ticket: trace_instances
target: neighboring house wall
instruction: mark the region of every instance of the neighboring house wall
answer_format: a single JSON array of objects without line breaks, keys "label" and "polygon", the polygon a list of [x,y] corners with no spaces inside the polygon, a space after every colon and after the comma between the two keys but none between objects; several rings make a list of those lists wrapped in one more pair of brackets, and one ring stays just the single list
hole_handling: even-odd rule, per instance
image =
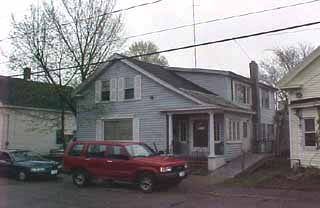
[{"label": "neighboring house wall", "polygon": [[[60,117],[60,113],[51,111],[37,110],[26,109],[2,108],[0,114],[0,123],[3,122],[5,128],[0,128],[0,132],[4,136],[1,141],[3,149],[5,146],[3,145],[7,142],[9,143],[8,148],[13,149],[26,149],[34,151],[41,154],[48,154],[50,149],[58,148],[60,146],[56,144],[56,131],[60,125],[59,123]],[[72,134],[75,129],[76,131],[76,125],[74,116],[70,113],[66,113],[65,122],[65,133]]]},{"label": "neighboring house wall", "polygon": [[[290,99],[291,101],[316,97],[320,97],[320,90],[319,92],[320,86],[320,79],[319,75],[320,63],[320,58],[318,58],[304,70],[301,72],[294,78],[290,81],[290,85],[302,85],[302,89],[297,91],[290,91]],[[301,92],[302,96],[303,97],[296,97],[296,92]]]},{"label": "neighboring house wall", "polygon": [[[297,104],[289,105],[289,116],[290,138],[290,156],[292,165],[296,164],[299,160],[304,167],[313,166],[320,168],[320,152],[317,148],[316,139],[315,140],[312,145],[307,145],[307,134],[305,119],[312,119],[314,123],[314,131],[315,138],[317,138],[317,132],[319,128],[318,122],[319,118],[319,111],[318,113],[319,104],[316,100],[315,102],[304,102]],[[320,59],[319,57],[307,66],[285,85],[286,87],[290,86],[294,86],[297,88],[288,89],[289,99],[290,104],[295,101],[311,98],[320,98],[320,90],[319,92],[320,82],[319,72],[320,66]]]},{"label": "neighboring house wall", "polygon": [[[290,150],[291,150],[290,154],[292,164],[296,164],[299,159],[303,167],[313,166],[320,167],[320,154],[319,150],[317,150],[316,146],[313,147],[305,145],[304,124],[304,120],[302,119],[309,118],[315,118],[316,122],[319,118],[318,117],[317,108],[304,108],[300,113],[300,119],[295,110],[290,108],[289,110],[290,128]],[[318,125],[315,121],[316,125],[316,130],[318,127]]]},{"label": "neighboring house wall", "polygon": [[[134,131],[139,133],[138,137],[140,141],[145,142],[151,146],[155,143],[158,146],[159,150],[166,150],[167,133],[167,128],[166,115],[160,112],[161,109],[195,106],[195,103],[168,89],[147,77],[139,73],[125,64],[120,62],[117,62],[105,71],[97,80],[106,80],[135,77],[137,75],[141,75],[141,89],[142,97],[138,100],[118,101],[94,104],[95,88],[95,83],[90,84],[88,88],[81,93],[85,96],[77,102],[78,114],[77,118],[78,126],[77,139],[94,139],[97,137],[96,132],[96,121],[99,119],[114,119],[124,117],[132,117],[139,123],[134,125]],[[89,106],[90,110],[85,111],[82,106]],[[97,106],[100,110],[94,110]]]},{"label": "neighboring house wall", "polygon": [[232,100],[231,93],[231,89],[230,78],[225,76],[213,74],[205,73],[186,72],[182,72],[178,71],[175,73],[186,79],[208,90],[221,96],[230,101]]}]

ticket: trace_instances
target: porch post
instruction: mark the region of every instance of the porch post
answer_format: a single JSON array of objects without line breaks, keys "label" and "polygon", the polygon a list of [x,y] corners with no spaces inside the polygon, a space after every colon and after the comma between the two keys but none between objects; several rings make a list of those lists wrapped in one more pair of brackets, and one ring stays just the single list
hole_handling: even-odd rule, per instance
[{"label": "porch post", "polygon": [[172,114],[169,114],[168,117],[169,120],[168,125],[168,134],[169,138],[168,140],[169,154],[173,154],[173,127]]},{"label": "porch post", "polygon": [[210,152],[209,157],[213,157],[217,156],[215,154],[215,146],[214,129],[214,112],[209,112],[209,150]]}]

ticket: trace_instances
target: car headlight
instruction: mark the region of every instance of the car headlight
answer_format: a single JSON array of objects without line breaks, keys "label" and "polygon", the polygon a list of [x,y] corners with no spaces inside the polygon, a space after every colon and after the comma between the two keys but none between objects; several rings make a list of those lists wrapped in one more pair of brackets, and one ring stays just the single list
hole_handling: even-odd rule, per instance
[{"label": "car headlight", "polygon": [[168,166],[169,167],[160,167],[160,172],[162,173],[171,172],[172,171],[172,167]]},{"label": "car headlight", "polygon": [[185,162],[184,168],[187,169],[188,168],[188,164],[186,163]]},{"label": "car headlight", "polygon": [[45,171],[45,168],[31,168],[30,171],[33,172],[41,172]]}]

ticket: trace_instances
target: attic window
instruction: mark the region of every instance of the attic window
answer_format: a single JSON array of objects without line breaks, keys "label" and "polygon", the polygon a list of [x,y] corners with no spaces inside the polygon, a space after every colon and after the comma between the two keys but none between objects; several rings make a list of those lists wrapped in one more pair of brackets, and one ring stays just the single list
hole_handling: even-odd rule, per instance
[{"label": "attic window", "polygon": [[251,104],[251,97],[250,99],[251,93],[251,88],[248,86],[244,84],[237,82],[235,82],[234,85],[234,101],[235,101],[240,104]]}]

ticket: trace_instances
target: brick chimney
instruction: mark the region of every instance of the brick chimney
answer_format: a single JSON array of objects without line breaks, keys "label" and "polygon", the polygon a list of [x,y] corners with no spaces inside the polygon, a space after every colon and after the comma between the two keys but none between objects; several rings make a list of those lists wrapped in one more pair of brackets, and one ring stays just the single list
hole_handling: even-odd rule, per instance
[{"label": "brick chimney", "polygon": [[259,68],[258,64],[254,61],[253,61],[249,63],[250,73],[250,77],[252,85],[252,110],[257,113],[253,116],[253,136],[255,140],[258,140],[260,137],[260,129],[261,117],[260,100],[259,81]]},{"label": "brick chimney", "polygon": [[30,81],[31,79],[31,68],[29,67],[25,67],[23,70],[23,75],[24,75],[23,79],[27,81]]}]

